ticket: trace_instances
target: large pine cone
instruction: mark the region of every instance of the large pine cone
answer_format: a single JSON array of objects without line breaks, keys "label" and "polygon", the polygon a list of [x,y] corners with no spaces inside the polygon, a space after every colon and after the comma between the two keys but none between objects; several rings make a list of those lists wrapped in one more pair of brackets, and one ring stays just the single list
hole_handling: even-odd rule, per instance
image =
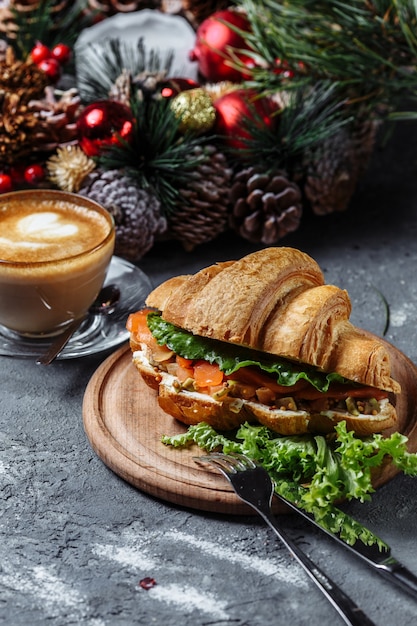
[{"label": "large pine cone", "polygon": [[362,123],[358,123],[354,128],[342,128],[338,133],[324,141],[321,146],[307,153],[305,159],[305,165],[306,177],[304,187],[304,191],[314,213],[318,215],[323,215],[346,210],[360,178],[364,173],[368,165],[374,147],[376,135],[380,124],[379,120],[368,120]]},{"label": "large pine cone", "polygon": [[95,170],[86,177],[78,194],[89,197],[104,206],[114,217],[116,228],[116,235],[115,254],[131,261],[137,261],[152,248],[156,235],[163,233],[166,228],[166,220],[161,214],[161,209],[159,201],[155,196],[139,187],[133,179],[118,170],[101,171]]},{"label": "large pine cone", "polygon": [[276,243],[287,234],[296,230],[299,226],[302,214],[301,193],[297,185],[289,180],[284,171],[266,172],[252,166],[239,171],[234,178],[230,194],[232,205],[232,212],[230,218],[230,225],[240,236],[252,242],[272,245]]},{"label": "large pine cone", "polygon": [[11,92],[18,94],[21,101],[25,103],[34,98],[38,98],[42,97],[45,87],[49,84],[49,79],[45,72],[40,69],[33,63],[16,60],[14,53],[11,47],[7,47],[2,56],[0,63],[0,91]]},{"label": "large pine cone", "polygon": [[6,165],[10,165],[29,154],[32,150],[38,122],[36,117],[28,111],[27,105],[21,102],[19,94],[2,91],[0,89],[0,169]]},{"label": "large pine cone", "polygon": [[181,242],[185,250],[191,251],[197,246],[214,239],[227,228],[229,208],[228,192],[233,171],[229,167],[225,156],[212,145],[194,148],[188,158],[193,159],[206,155],[205,159],[194,168],[186,188],[180,188],[180,195],[184,202],[179,201],[175,213],[169,217],[169,232],[171,236]]}]

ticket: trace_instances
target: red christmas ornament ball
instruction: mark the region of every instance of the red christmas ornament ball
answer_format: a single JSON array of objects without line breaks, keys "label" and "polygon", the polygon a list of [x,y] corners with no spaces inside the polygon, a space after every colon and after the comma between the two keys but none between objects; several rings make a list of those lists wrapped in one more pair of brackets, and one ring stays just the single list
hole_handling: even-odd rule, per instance
[{"label": "red christmas ornament ball", "polygon": [[259,98],[254,90],[246,89],[236,89],[222,96],[214,102],[214,107],[216,111],[216,121],[214,131],[223,137],[227,145],[232,148],[241,150],[247,148],[247,141],[252,138],[249,128],[249,124],[264,125],[271,128],[274,122],[272,115],[277,109],[277,105],[267,98]]},{"label": "red christmas ornament ball", "polygon": [[11,176],[5,173],[0,173],[0,193],[5,193],[9,192],[13,190],[13,184]]},{"label": "red christmas ornament ball", "polygon": [[125,105],[115,101],[105,100],[103,101],[98,101],[87,106],[80,115],[77,121],[77,126],[79,145],[88,156],[97,156],[101,154],[104,149],[111,146],[120,144],[122,140],[128,142],[132,141],[134,129],[134,117],[130,109]]},{"label": "red christmas ornament ball", "polygon": [[[195,45],[189,56],[190,60],[198,62],[199,71],[206,80],[213,82],[227,81],[236,82],[241,82],[246,74],[230,65],[230,56],[229,49],[246,50],[250,49],[244,38],[231,28],[228,24],[246,32],[251,32],[250,23],[245,15],[233,10],[217,11],[201,23],[196,32],[196,40]],[[234,52],[243,63],[247,62],[248,58],[245,54]]]}]

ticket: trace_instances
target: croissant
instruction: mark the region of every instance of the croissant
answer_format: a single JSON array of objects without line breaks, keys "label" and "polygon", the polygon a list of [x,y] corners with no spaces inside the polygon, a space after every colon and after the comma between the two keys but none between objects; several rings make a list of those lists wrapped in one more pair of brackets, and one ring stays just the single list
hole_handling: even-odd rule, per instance
[{"label": "croissant", "polygon": [[130,316],[128,322],[134,364],[147,383],[158,391],[158,401],[164,410],[187,425],[204,421],[221,430],[229,430],[247,421],[262,423],[281,435],[331,431],[337,421],[346,420],[347,427],[360,434],[382,431],[396,423],[395,395],[401,392],[400,385],[392,378],[389,353],[383,341],[350,324],[351,304],[348,293],[336,286],[326,284],[320,267],[309,255],[290,247],[263,248],[238,260],[215,264],[190,275],[177,276],[166,281],[149,294],[146,304],[149,309]]}]

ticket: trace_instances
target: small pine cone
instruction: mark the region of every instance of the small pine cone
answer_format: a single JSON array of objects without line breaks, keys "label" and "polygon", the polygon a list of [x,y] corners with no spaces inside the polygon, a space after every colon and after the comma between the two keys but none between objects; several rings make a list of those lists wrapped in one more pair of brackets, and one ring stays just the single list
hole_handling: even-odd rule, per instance
[{"label": "small pine cone", "polygon": [[180,195],[184,202],[179,201],[175,213],[169,217],[169,234],[175,239],[180,241],[186,251],[191,251],[197,246],[214,239],[227,228],[229,208],[228,191],[232,175],[232,171],[229,167],[225,156],[212,145],[195,148],[187,158],[191,159],[206,157],[193,170],[186,188],[180,189]]},{"label": "small pine cone", "polygon": [[104,206],[114,217],[116,228],[116,237],[115,254],[131,261],[136,261],[152,248],[156,235],[163,233],[166,228],[166,220],[161,214],[160,202],[155,196],[139,187],[135,181],[118,170],[111,170],[105,171],[95,170],[85,178],[78,194],[89,197]]},{"label": "small pine cone", "polygon": [[264,172],[255,167],[248,167],[238,172],[234,178],[230,193],[232,205],[232,212],[230,218],[230,226],[243,238],[255,243],[261,243],[267,245],[273,245],[288,233],[297,230],[302,215],[301,192],[297,185],[289,180],[284,171]]},{"label": "small pine cone", "polygon": [[76,89],[72,88],[65,91],[57,100],[55,88],[48,86],[45,90],[45,96],[41,99],[28,101],[28,110],[35,115],[38,120],[36,139],[35,150],[51,152],[59,146],[64,146],[77,143],[78,137],[76,121],[77,116],[81,109],[81,99]]},{"label": "small pine cone", "polygon": [[360,178],[366,169],[372,153],[379,124],[378,120],[370,120],[357,124],[354,129],[343,128],[335,135],[326,139],[320,147],[307,153],[305,160],[305,169],[307,173],[304,187],[304,191],[314,213],[318,215],[323,215],[346,210]]}]

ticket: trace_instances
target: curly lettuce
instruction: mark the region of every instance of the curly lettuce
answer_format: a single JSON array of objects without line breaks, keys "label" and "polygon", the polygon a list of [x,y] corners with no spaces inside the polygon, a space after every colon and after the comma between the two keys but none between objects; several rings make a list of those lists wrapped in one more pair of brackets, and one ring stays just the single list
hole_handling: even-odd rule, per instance
[{"label": "curly lettuce", "polygon": [[191,427],[183,434],[161,438],[164,444],[176,447],[185,447],[194,443],[207,452],[216,451],[244,454],[263,466],[269,473],[275,484],[276,492],[314,515],[317,522],[329,531],[339,534],[341,538],[352,545],[359,539],[367,545],[378,544],[382,550],[384,543],[370,531],[335,506],[335,502],[357,499],[362,502],[370,500],[374,489],[372,483],[372,469],[383,464],[387,458],[400,470],[409,475],[417,476],[417,454],[407,452],[407,437],[397,432],[386,438],[378,433],[362,439],[347,431],[345,422],[338,423],[332,435],[315,435],[281,436],[264,426],[245,423],[234,434],[220,434],[207,424],[203,422]]}]

